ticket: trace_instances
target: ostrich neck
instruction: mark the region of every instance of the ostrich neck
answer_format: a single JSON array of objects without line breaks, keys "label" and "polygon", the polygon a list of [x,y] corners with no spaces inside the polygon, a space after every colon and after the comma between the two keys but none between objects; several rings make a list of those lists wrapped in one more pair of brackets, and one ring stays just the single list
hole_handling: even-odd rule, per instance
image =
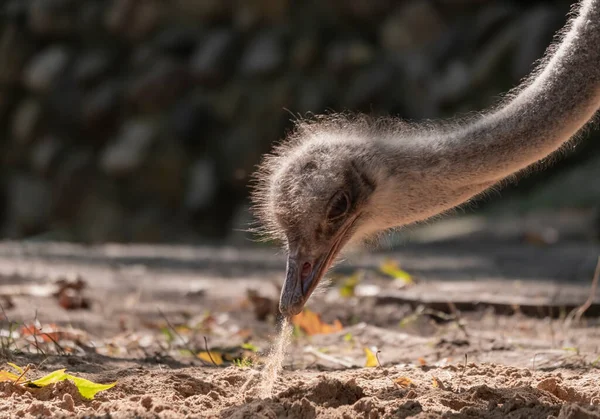
[{"label": "ostrich neck", "polygon": [[505,178],[543,159],[556,151],[586,125],[600,106],[600,0],[585,0],[580,3],[577,15],[563,33],[562,39],[550,52],[536,71],[500,106],[477,119],[449,124],[454,127],[431,128],[424,125],[404,136],[401,126],[396,130],[397,134],[366,142],[368,149],[365,166],[372,177],[378,180],[378,187],[371,199],[371,210],[359,236],[388,228],[408,224],[426,219],[457,206],[488,189]]},{"label": "ostrich neck", "polygon": [[600,106],[600,0],[585,0],[580,3],[578,14],[570,23],[570,27],[564,35],[561,41],[547,57],[515,96],[498,109],[438,140],[442,159],[454,163],[447,168],[447,178],[466,186],[491,181],[498,181],[548,156],[570,139],[591,119]]}]

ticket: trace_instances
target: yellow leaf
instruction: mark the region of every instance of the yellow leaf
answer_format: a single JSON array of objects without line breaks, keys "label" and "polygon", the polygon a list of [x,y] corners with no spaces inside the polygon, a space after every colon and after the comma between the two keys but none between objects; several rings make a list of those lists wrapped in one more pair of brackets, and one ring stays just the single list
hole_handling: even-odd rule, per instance
[{"label": "yellow leaf", "polygon": [[368,348],[365,347],[364,350],[366,356],[366,360],[365,367],[377,367],[379,364],[375,353]]},{"label": "yellow leaf", "polygon": [[413,386],[413,384],[412,380],[407,377],[399,377],[394,380],[394,381],[397,385],[401,385],[400,386],[405,388]]},{"label": "yellow leaf", "polygon": [[8,362],[6,363],[17,371],[20,373],[18,374],[24,374],[24,369],[19,366],[13,363]]},{"label": "yellow leaf", "polygon": [[439,388],[443,390],[445,389],[442,381],[437,377],[433,376],[432,379],[432,387],[437,388]]},{"label": "yellow leaf", "polygon": [[66,369],[61,369],[50,373],[45,376],[31,382],[32,385],[39,387],[43,387],[66,379],[67,374],[65,373]]},{"label": "yellow leaf", "polygon": [[394,279],[402,281],[408,284],[413,283],[412,276],[408,273],[402,270],[397,262],[390,259],[388,259],[383,263],[381,264],[379,268],[381,272],[394,278]]},{"label": "yellow leaf", "polygon": [[346,278],[345,278],[339,290],[341,296],[345,298],[349,298],[355,296],[355,291],[356,287],[360,282],[360,276],[358,272]]},{"label": "yellow leaf", "polygon": [[323,322],[318,314],[306,309],[292,318],[293,325],[298,327],[309,336],[319,334],[328,334],[337,332],[343,329],[343,327],[340,321],[336,319],[331,325]]},{"label": "yellow leaf", "polygon": [[0,370],[0,382],[11,381],[16,381],[19,377],[19,376],[15,374],[8,371],[2,370]]},{"label": "yellow leaf", "polygon": [[57,370],[50,373],[45,376],[26,384],[29,386],[36,387],[42,387],[62,381],[67,380],[71,381],[74,383],[82,397],[89,399],[93,399],[96,393],[109,389],[115,386],[116,382],[108,384],[100,384],[78,377],[65,373],[66,369],[60,369],[62,370]]},{"label": "yellow leaf", "polygon": [[245,343],[244,343],[240,346],[244,349],[254,352],[258,352],[259,348],[255,345],[249,342]]},{"label": "yellow leaf", "polygon": [[223,358],[221,353],[212,351],[208,352],[204,351],[197,354],[197,358],[198,358],[208,363],[219,365],[223,364]]},{"label": "yellow leaf", "polygon": [[109,389],[115,386],[118,383],[114,382],[109,384],[100,384],[81,378],[73,376],[69,374],[65,374],[67,379],[71,381],[75,384],[79,391],[82,396],[87,399],[93,399],[96,393]]}]

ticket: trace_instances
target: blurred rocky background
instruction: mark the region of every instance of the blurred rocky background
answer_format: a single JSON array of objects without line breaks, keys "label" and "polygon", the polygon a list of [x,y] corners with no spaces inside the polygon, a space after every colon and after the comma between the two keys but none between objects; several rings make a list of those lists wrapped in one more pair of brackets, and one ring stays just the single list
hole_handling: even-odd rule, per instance
[{"label": "blurred rocky background", "polygon": [[[526,75],[562,25],[572,1],[436,0],[3,0],[0,5],[0,230],[2,238],[30,238],[97,242],[194,242],[239,239],[250,218],[247,199],[249,178],[260,158],[291,126],[292,114],[320,113],[330,110],[354,110],[413,119],[444,118],[485,108]],[[508,188],[484,200],[479,206],[491,211],[496,207],[519,215],[536,208],[593,210],[600,205],[600,141],[593,131],[566,160],[520,181],[519,188]]]}]

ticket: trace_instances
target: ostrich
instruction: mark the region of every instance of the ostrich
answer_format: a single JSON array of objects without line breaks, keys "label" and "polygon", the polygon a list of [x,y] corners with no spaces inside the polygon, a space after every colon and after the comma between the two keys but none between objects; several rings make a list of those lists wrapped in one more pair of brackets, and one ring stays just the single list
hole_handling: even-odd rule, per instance
[{"label": "ostrich", "polygon": [[410,124],[394,118],[374,119],[365,116],[329,115],[298,122],[289,137],[264,158],[255,175],[256,182],[252,194],[255,211],[263,233],[282,242],[288,255],[285,281],[282,288],[279,310],[288,317],[299,313],[319,282],[346,245],[360,242],[381,232],[428,219],[468,201],[527,168],[538,165],[567,144],[586,126],[600,107],[600,0],[582,0],[567,25],[560,33],[560,40],[550,48],[537,68],[517,89],[510,93],[496,106],[477,116],[440,123]]}]

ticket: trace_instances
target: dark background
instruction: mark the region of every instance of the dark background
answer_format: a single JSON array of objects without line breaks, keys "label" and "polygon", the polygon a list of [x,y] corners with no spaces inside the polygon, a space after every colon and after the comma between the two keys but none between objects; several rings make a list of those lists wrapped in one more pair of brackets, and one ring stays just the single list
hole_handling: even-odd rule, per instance
[{"label": "dark background", "polygon": [[[556,31],[564,25],[570,1],[398,0],[187,0],[157,1],[113,0],[6,0],[0,3],[0,230],[2,238],[67,240],[85,242],[218,242],[238,238],[250,219],[247,199],[249,178],[260,158],[291,126],[292,114],[353,110],[413,119],[444,118],[488,107],[529,72],[534,61],[540,58]],[[519,215],[541,209],[598,208],[600,201],[600,144],[594,131],[567,158],[486,199],[478,205],[484,214],[501,204],[505,214]]]}]

